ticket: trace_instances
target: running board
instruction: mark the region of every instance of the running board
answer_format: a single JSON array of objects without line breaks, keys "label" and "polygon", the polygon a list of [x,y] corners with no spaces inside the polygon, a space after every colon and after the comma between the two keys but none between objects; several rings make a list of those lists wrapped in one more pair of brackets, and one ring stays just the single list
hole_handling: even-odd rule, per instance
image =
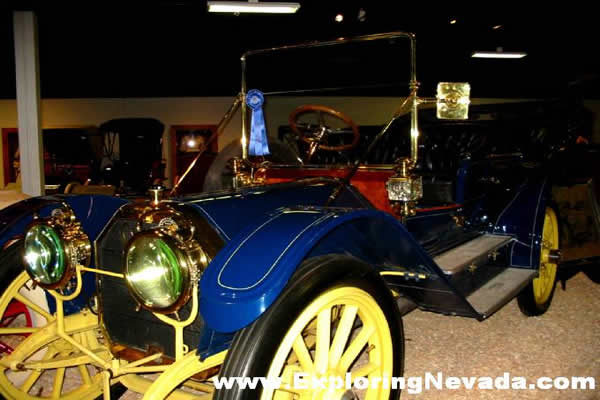
[{"label": "running board", "polygon": [[462,271],[471,266],[478,266],[483,263],[487,263],[490,255],[513,240],[511,236],[505,236],[497,235],[485,234],[476,238],[450,250],[435,257],[434,260],[446,275],[453,275]]},{"label": "running board", "polygon": [[471,305],[480,315],[481,319],[485,319],[514,298],[537,274],[537,270],[526,269],[522,268],[508,268],[489,281],[480,288],[467,297],[467,300]]}]

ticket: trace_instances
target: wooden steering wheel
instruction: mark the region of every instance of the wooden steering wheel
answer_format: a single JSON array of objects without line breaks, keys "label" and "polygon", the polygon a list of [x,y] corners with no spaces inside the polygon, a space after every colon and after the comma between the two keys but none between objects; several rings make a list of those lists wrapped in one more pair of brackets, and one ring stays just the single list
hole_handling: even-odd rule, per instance
[{"label": "wooden steering wheel", "polygon": [[[328,151],[344,151],[354,148],[358,143],[360,136],[359,129],[355,122],[345,114],[330,107],[322,105],[304,105],[293,110],[289,117],[289,125],[293,132],[297,134],[299,138],[310,145],[308,160],[313,155],[317,148]],[[324,144],[327,136],[332,135],[346,135],[350,133],[353,135],[350,143],[335,145],[330,145]],[[347,126],[343,128],[336,129],[332,128],[325,124],[323,114],[328,114],[344,122]],[[313,125],[305,123],[298,122],[299,116],[315,112],[318,116],[318,123]]]}]

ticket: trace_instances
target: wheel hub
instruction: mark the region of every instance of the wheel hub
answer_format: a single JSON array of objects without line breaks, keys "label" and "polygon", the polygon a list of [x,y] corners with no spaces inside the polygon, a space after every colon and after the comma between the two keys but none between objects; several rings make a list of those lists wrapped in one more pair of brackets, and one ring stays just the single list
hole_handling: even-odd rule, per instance
[{"label": "wheel hub", "polygon": [[340,400],[358,400],[358,397],[354,392],[350,390],[346,390],[342,396]]}]

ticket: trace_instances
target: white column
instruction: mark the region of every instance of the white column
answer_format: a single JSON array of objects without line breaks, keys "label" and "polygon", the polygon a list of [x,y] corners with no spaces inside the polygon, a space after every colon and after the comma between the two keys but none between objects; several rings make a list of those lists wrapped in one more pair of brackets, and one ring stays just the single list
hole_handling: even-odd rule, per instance
[{"label": "white column", "polygon": [[20,167],[23,193],[34,196],[44,195],[44,187],[43,154],[41,127],[40,94],[37,25],[37,21],[33,12],[29,11],[19,11],[13,13],[15,55],[18,122],[18,131],[20,155]]}]

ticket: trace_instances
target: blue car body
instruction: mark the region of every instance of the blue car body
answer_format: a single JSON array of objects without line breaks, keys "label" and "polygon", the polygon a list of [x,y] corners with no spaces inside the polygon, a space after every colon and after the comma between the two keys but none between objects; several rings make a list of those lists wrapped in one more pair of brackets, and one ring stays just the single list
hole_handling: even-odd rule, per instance
[{"label": "blue car body", "polygon": [[[328,254],[350,255],[371,265],[378,271],[391,289],[401,293],[422,309],[432,311],[481,319],[485,318],[472,307],[452,277],[447,276],[433,260],[435,255],[485,232],[514,238],[501,252],[509,267],[536,269],[539,265],[540,238],[549,185],[546,179],[534,181],[527,178],[510,190],[502,207],[492,208],[485,194],[474,199],[466,206],[426,211],[409,218],[402,224],[392,216],[376,209],[352,186],[347,186],[334,204],[324,205],[338,182],[329,178],[312,178],[298,181],[174,199],[173,204],[186,204],[208,222],[222,238],[224,245],[200,279],[200,314],[203,321],[199,343],[199,353],[208,356],[227,347],[234,333],[256,320],[279,296],[298,267],[305,259]],[[65,202],[71,207],[92,241],[96,240],[127,200],[98,195],[79,196],[50,196],[31,199],[3,210],[0,216],[5,225],[0,236],[2,244],[21,234],[35,212],[43,217]],[[66,305],[67,314],[76,312],[87,305],[87,299],[97,288],[92,274],[86,274],[84,281],[84,295]],[[464,216],[469,223],[459,227],[455,221],[457,216]],[[466,191],[459,183],[457,191]]]}]

